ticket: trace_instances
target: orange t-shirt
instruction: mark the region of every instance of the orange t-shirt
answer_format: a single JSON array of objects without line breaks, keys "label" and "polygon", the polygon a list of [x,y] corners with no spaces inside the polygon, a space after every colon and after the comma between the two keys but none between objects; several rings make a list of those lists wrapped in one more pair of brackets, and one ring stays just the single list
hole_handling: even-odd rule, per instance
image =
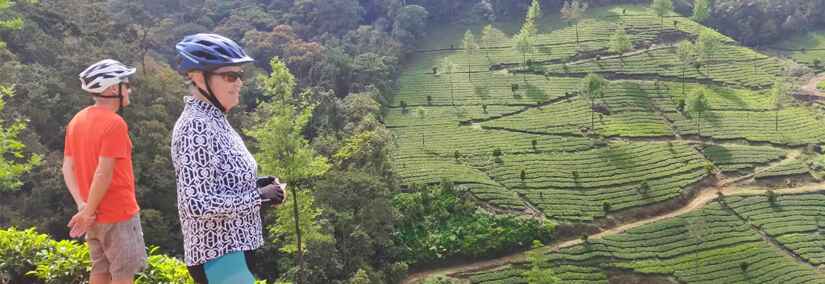
[{"label": "orange t-shirt", "polygon": [[132,162],[132,144],[128,134],[128,127],[125,121],[117,114],[111,110],[100,107],[90,106],[77,113],[67,126],[65,141],[64,155],[72,157],[74,164],[74,172],[82,199],[87,202],[95,171],[100,157],[114,158],[116,160],[111,183],[96,211],[96,221],[100,223],[115,223],[129,219],[139,211],[135,195],[135,189]]}]

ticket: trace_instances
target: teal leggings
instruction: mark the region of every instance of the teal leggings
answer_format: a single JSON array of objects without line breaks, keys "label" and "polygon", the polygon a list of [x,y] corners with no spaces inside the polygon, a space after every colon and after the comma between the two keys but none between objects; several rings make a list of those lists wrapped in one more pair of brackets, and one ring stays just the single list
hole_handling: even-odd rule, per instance
[{"label": "teal leggings", "polygon": [[249,269],[249,263],[251,263],[251,252],[247,251],[243,252],[233,252],[212,260],[200,265],[188,267],[189,272],[196,283],[201,284],[252,284],[256,281]]}]

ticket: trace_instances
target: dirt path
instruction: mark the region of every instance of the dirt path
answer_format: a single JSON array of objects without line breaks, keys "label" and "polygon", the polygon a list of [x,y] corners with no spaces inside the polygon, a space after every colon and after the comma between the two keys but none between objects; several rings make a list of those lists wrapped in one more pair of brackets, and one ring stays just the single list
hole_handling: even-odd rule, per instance
[{"label": "dirt path", "polygon": [[817,89],[817,83],[821,81],[825,80],[825,74],[819,74],[810,80],[808,83],[801,87],[801,91],[807,95],[814,96],[825,96],[825,93],[822,92]]},{"label": "dirt path", "polygon": [[[702,208],[717,197],[719,193],[726,195],[745,195],[764,194],[766,190],[764,187],[749,186],[722,185],[704,189],[688,204],[674,211],[650,218],[612,228],[589,236],[589,239],[599,239],[608,236],[622,233],[626,231],[640,226],[667,219],[676,217]],[[438,275],[444,276],[493,268],[505,265],[509,263],[526,261],[526,252],[520,252],[494,259],[418,272],[408,276],[402,283],[407,284],[418,283],[428,277]],[[773,190],[779,194],[792,194],[825,191],[825,182],[820,182],[797,187],[777,189]],[[570,247],[581,243],[580,239],[553,243],[538,250],[556,251],[562,248]]]}]

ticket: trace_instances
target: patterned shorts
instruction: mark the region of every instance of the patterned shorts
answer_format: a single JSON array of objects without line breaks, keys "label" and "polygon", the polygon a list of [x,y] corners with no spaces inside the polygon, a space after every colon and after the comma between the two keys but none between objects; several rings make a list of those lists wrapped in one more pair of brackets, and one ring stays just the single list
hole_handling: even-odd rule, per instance
[{"label": "patterned shorts", "polygon": [[122,222],[110,224],[96,223],[89,230],[86,235],[86,240],[88,245],[92,263],[92,267],[91,274],[111,274],[112,280],[122,280],[133,279],[135,274],[143,270],[146,266],[146,261],[147,257],[139,215],[139,212],[131,218]]}]

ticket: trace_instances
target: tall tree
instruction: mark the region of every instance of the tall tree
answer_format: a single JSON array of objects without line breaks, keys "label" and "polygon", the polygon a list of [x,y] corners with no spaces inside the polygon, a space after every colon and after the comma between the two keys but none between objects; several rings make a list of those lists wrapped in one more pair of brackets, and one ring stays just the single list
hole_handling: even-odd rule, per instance
[{"label": "tall tree", "polygon": [[779,132],[778,131],[779,121],[779,111],[784,107],[783,102],[784,98],[788,91],[785,83],[782,78],[778,78],[774,83],[772,87],[771,92],[774,98],[775,122],[775,131]]},{"label": "tall tree", "polygon": [[[270,97],[270,103],[261,103],[258,107],[260,122],[246,133],[257,141],[259,149],[255,156],[263,173],[276,176],[287,183],[291,194],[287,201],[287,206],[280,206],[278,210],[279,222],[272,226],[270,230],[283,236],[288,240],[284,248],[297,253],[299,268],[297,283],[303,283],[304,262],[303,257],[305,250],[302,242],[319,241],[326,241],[331,238],[325,235],[316,220],[320,214],[320,209],[315,208],[310,194],[298,189],[300,187],[307,187],[310,180],[326,173],[330,166],[326,158],[315,153],[304,136],[305,128],[310,120],[316,104],[309,100],[310,92],[304,92],[296,95],[294,91],[295,80],[284,63],[277,58],[273,58],[270,63],[273,72],[268,77],[264,76],[259,77],[265,95]],[[294,221],[292,226],[287,223],[290,216]]]},{"label": "tall tree", "polygon": [[525,20],[523,28],[528,31],[532,37],[538,34],[538,27],[536,21],[542,17],[542,13],[540,4],[540,0],[533,0],[530,7],[528,9]]},{"label": "tall tree", "polygon": [[632,49],[632,43],[626,32],[624,26],[618,26],[614,33],[611,37],[609,44],[609,52],[620,54],[620,58],[624,56],[622,54]]},{"label": "tall tree", "polygon": [[394,23],[393,24],[392,35],[406,46],[414,44],[415,40],[422,36],[426,29],[427,19],[430,14],[424,7],[417,5],[404,5],[399,11]]},{"label": "tall tree", "polygon": [[685,96],[686,80],[686,71],[687,67],[691,65],[695,62],[696,58],[696,52],[694,44],[689,41],[682,41],[677,47],[677,54],[682,65],[682,93],[683,97]]},{"label": "tall tree", "polygon": [[472,58],[479,50],[479,46],[475,39],[474,35],[469,29],[465,33],[463,41],[463,45],[466,58],[468,67],[468,80],[471,80],[471,71],[472,73],[471,66]]},{"label": "tall tree", "polygon": [[672,0],[653,0],[651,7],[654,11],[660,18],[661,22],[661,27],[663,31],[664,28],[663,17],[673,10],[673,5]]},{"label": "tall tree", "polygon": [[706,75],[710,78],[710,63],[712,62],[712,58],[719,48],[721,43],[718,37],[712,32],[704,28],[699,34],[698,39],[696,46],[697,53],[699,58],[706,67]]},{"label": "tall tree", "polygon": [[600,75],[594,73],[590,73],[580,82],[579,91],[590,101],[591,105],[591,130],[595,132],[595,103],[596,99],[603,98],[603,94],[609,83],[609,82]]},{"label": "tall tree", "polygon": [[316,203],[324,209],[323,216],[331,225],[332,233],[335,237],[335,246],[342,256],[343,271],[348,274],[355,272],[360,268],[369,267],[373,270],[386,264],[393,262],[394,257],[392,253],[395,218],[399,215],[392,206],[391,187],[375,176],[359,170],[335,170],[329,172],[317,183],[314,193]]},{"label": "tall tree", "polygon": [[536,20],[540,18],[542,13],[539,0],[533,0],[531,5],[528,9],[524,22],[518,34],[513,37],[513,48],[517,51],[522,54],[523,58],[522,65],[524,69],[524,80],[526,83],[526,73],[528,69],[526,55],[534,51],[534,47],[535,37],[538,31]]},{"label": "tall tree", "polygon": [[445,57],[442,62],[442,70],[444,70],[448,77],[448,81],[450,86],[451,102],[452,105],[455,106],[454,89],[453,80],[452,78],[453,74],[456,70],[456,65],[449,58]]},{"label": "tall tree", "polygon": [[523,30],[514,36],[513,41],[513,46],[518,52],[522,54],[523,58],[522,65],[524,69],[523,75],[524,80],[526,83],[527,64],[526,55],[533,52],[534,48],[533,47],[533,37],[528,33]]},{"label": "tall tree", "polygon": [[704,22],[710,16],[711,0],[694,0],[693,14],[692,19],[697,22]]},{"label": "tall tree", "polygon": [[567,20],[569,22],[575,22],[576,34],[576,45],[578,50],[580,40],[578,26],[578,22],[583,16],[589,6],[588,2],[584,2],[579,0],[573,0],[571,1],[566,1],[562,7],[560,12],[563,19]]},{"label": "tall tree", "polygon": [[488,62],[491,62],[490,55],[490,51],[495,47],[497,43],[506,39],[506,36],[499,30],[495,28],[491,25],[486,25],[483,29],[481,33],[479,43],[480,47],[484,49]]},{"label": "tall tree", "polygon": [[697,114],[697,135],[701,140],[701,126],[702,116],[704,112],[708,110],[709,106],[708,107],[707,96],[709,94],[709,90],[704,87],[700,87],[695,89],[691,95],[688,102],[689,111]]}]

